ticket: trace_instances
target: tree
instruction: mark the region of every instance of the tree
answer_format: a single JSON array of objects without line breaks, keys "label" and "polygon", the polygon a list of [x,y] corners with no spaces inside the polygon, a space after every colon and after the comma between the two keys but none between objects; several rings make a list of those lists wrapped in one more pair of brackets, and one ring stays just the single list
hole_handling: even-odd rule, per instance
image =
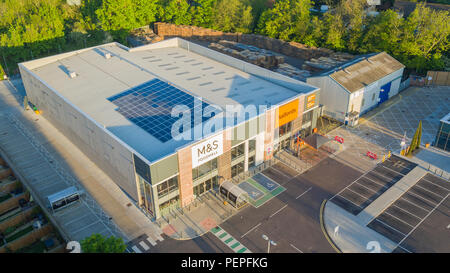
[{"label": "tree", "polygon": [[382,12],[377,16],[368,24],[367,31],[364,36],[361,45],[361,52],[366,53],[380,51],[385,51],[395,56],[399,56],[399,52],[398,48],[403,36],[403,31],[404,19],[398,15],[395,11],[391,10],[387,10]]},{"label": "tree", "polygon": [[193,25],[202,27],[211,28],[212,27],[213,15],[213,9],[215,2],[215,0],[197,0],[191,5],[192,15],[192,23]]},{"label": "tree", "polygon": [[422,121],[420,121],[417,129],[416,130],[410,145],[407,155],[412,155],[412,152],[415,150],[420,147],[422,131]]},{"label": "tree", "polygon": [[403,33],[404,33],[402,41],[400,45],[400,50],[403,56],[402,61],[408,66],[414,68],[418,71],[423,71],[432,68],[427,65],[434,58],[439,58],[441,54],[448,51],[450,47],[449,39],[450,31],[450,13],[447,11],[438,11],[425,7],[425,3],[418,3],[414,11],[410,14],[406,20]]},{"label": "tree", "polygon": [[253,28],[253,19],[252,10],[251,6],[245,4],[239,0],[218,0],[214,6],[213,21],[213,27],[222,31],[227,32],[235,32],[250,33]]},{"label": "tree", "polygon": [[2,81],[4,79],[5,73],[0,63],[0,81]]},{"label": "tree", "polygon": [[296,40],[302,43],[309,31],[311,26],[310,9],[312,6],[311,0],[282,0],[276,2],[273,8],[264,12],[261,16],[258,25],[258,32],[273,38],[278,38],[284,40]]},{"label": "tree", "polygon": [[107,238],[100,234],[94,234],[86,238],[81,241],[81,249],[83,253],[124,253],[126,249],[126,244],[124,243],[122,238],[118,238],[113,236]]},{"label": "tree", "polygon": [[134,0],[103,0],[100,8],[95,11],[96,17],[97,15],[99,25],[102,30],[111,32],[115,38],[122,42],[124,41],[130,30],[139,27],[136,16],[135,11]]},{"label": "tree", "polygon": [[161,17],[164,22],[173,23],[177,25],[190,25],[192,22],[192,15],[190,11],[190,6],[187,0],[167,0],[160,9]]}]

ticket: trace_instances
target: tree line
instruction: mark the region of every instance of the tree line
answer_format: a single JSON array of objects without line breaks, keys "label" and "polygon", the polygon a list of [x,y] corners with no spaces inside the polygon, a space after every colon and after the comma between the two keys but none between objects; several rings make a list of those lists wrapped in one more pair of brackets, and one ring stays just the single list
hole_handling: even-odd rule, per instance
[{"label": "tree line", "polygon": [[413,13],[406,18],[399,17],[393,10],[382,11],[376,15],[368,15],[366,0],[351,0],[329,1],[331,5],[330,11],[323,14],[312,9],[315,3],[311,0],[114,0],[82,0],[81,6],[70,6],[63,0],[0,0],[0,64],[7,64],[6,70],[15,70],[18,62],[115,40],[125,44],[130,30],[159,21],[177,24],[192,25],[230,32],[255,33],[288,41],[294,41],[317,47],[323,47],[355,54],[362,54],[371,52],[386,51],[405,64],[408,69],[423,73],[427,70],[438,70],[449,69],[449,53],[450,15],[448,11],[438,11],[427,8],[419,3]]}]

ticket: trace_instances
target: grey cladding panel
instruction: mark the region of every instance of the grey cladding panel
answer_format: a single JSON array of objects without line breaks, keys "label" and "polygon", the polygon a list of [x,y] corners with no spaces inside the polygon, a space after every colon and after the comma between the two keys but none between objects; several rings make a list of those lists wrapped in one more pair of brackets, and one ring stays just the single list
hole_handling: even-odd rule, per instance
[{"label": "grey cladding panel", "polygon": [[134,154],[133,153],[135,168],[137,174],[138,174],[148,182],[151,183],[151,177],[150,168],[148,164],[147,164],[137,156]]}]

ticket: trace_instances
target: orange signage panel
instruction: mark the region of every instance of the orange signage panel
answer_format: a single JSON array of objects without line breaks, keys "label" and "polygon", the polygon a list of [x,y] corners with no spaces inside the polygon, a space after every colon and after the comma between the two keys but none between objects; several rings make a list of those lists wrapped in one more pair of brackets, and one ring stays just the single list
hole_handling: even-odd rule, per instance
[{"label": "orange signage panel", "polygon": [[310,102],[315,101],[315,94],[313,94],[307,97],[307,102]]},{"label": "orange signage panel", "polygon": [[310,95],[307,98],[307,100],[306,109],[310,109],[311,108],[315,105],[315,101],[316,95],[314,94]]},{"label": "orange signage panel", "polygon": [[279,116],[278,117],[278,126],[281,126],[293,120],[298,117],[298,107],[299,103],[298,99],[295,99],[295,100],[288,103],[284,105],[279,107],[278,112]]}]

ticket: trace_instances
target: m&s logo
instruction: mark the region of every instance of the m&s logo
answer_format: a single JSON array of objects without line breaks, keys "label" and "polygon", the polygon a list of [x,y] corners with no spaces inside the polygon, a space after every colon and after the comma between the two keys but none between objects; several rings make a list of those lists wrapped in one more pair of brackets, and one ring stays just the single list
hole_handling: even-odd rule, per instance
[{"label": "m&s logo", "polygon": [[224,135],[220,134],[192,147],[191,154],[192,152],[192,167],[194,168],[206,162],[215,158],[223,153],[223,136]]},{"label": "m&s logo", "polygon": [[207,143],[209,144],[202,146],[202,148],[201,149],[197,149],[198,155],[198,157],[205,154],[205,153],[209,153],[213,150],[216,150],[218,147],[218,142],[219,141],[215,140],[211,144]]}]

